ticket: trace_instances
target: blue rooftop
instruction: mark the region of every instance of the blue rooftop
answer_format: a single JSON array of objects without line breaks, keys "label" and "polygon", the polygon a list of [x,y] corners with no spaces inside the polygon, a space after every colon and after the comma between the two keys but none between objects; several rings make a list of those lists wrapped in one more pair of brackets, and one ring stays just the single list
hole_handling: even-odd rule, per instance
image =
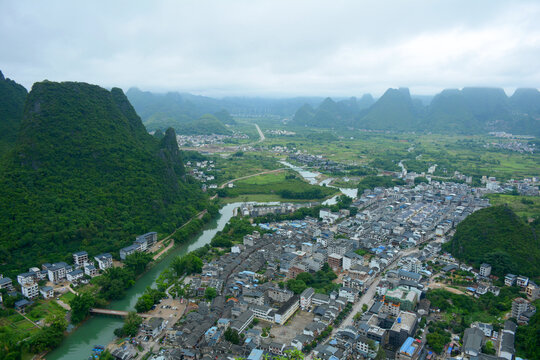
[{"label": "blue rooftop", "polygon": [[248,360],[259,360],[262,358],[264,351],[259,349],[253,349],[249,355],[247,359]]},{"label": "blue rooftop", "polygon": [[401,353],[404,353],[410,356],[412,356],[415,350],[415,347],[412,345],[415,340],[414,338],[410,337],[408,338],[407,338],[401,347],[400,350]]}]

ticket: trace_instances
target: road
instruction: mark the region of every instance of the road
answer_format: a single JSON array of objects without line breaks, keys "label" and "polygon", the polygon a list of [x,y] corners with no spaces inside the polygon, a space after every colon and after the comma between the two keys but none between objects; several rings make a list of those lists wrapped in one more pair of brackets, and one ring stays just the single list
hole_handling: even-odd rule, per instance
[{"label": "road", "polygon": [[258,142],[263,142],[265,139],[265,137],[259,126],[256,124],[254,124],[259,134],[260,138]]}]

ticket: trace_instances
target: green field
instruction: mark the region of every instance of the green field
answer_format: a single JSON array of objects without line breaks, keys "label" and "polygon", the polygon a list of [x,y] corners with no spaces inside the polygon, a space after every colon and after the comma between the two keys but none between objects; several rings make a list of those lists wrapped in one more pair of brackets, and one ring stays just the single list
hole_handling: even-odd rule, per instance
[{"label": "green field", "polygon": [[336,194],[340,191],[333,188],[311,185],[300,179],[293,171],[283,171],[251,177],[234,182],[234,187],[222,189],[218,192],[219,196],[228,198],[232,201],[262,201],[266,202],[271,201],[306,201],[321,200]]},{"label": "green field", "polygon": [[540,197],[528,196],[523,196],[504,194],[489,194],[485,196],[490,200],[490,205],[498,205],[507,204],[519,217],[528,219],[540,216]]}]

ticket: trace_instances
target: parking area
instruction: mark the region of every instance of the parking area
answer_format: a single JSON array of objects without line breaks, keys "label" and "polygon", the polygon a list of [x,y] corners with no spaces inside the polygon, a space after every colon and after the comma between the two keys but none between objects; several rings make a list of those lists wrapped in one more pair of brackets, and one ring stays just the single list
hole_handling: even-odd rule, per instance
[{"label": "parking area", "polygon": [[313,321],[314,314],[309,312],[298,310],[288,321],[285,326],[274,325],[270,332],[271,337],[273,336],[272,341],[283,343],[289,343],[296,335],[301,334],[303,330],[307,325]]}]

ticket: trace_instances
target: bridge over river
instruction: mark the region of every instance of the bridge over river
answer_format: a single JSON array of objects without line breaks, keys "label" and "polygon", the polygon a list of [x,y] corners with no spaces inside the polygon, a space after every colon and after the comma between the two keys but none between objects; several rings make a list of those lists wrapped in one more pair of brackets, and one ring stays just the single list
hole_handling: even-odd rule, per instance
[{"label": "bridge over river", "polygon": [[[116,310],[108,309],[94,308],[92,308],[88,311],[92,314],[97,315],[103,315],[119,317],[125,317],[127,316],[129,312],[127,311]],[[152,315],[144,314],[137,314],[143,318],[148,318],[152,317]]]}]

